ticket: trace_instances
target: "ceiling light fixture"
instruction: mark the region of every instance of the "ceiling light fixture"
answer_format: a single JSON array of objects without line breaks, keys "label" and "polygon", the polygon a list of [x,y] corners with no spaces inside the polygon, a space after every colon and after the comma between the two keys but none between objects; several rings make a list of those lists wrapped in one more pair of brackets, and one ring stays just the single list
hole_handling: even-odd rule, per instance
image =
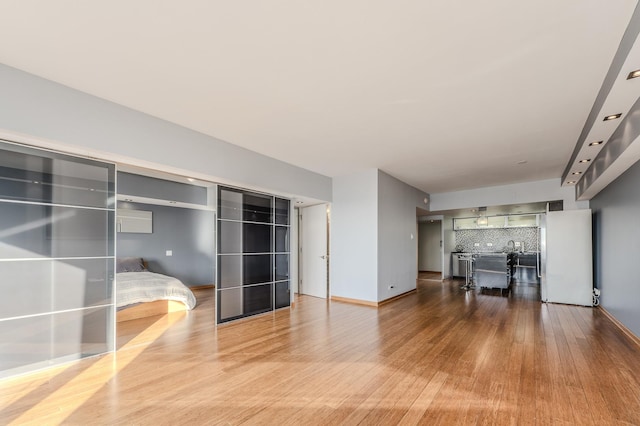
[{"label": "ceiling light fixture", "polygon": [[522,161],[518,161],[517,164],[522,165],[522,164],[526,164],[527,162],[527,160],[520,160]]},{"label": "ceiling light fixture", "polygon": [[627,80],[635,78],[640,77],[640,70],[637,70],[630,72],[628,76],[627,75]]},{"label": "ceiling light fixture", "polygon": [[568,181],[567,184],[574,184],[577,182],[575,181]]},{"label": "ceiling light fixture", "polygon": [[573,172],[572,175],[579,175],[583,173],[580,171],[575,171],[577,172]]},{"label": "ceiling light fixture", "polygon": [[617,119],[621,117],[622,115],[622,113],[617,113],[619,114],[609,115],[604,117],[603,121],[609,121]]},{"label": "ceiling light fixture", "polygon": [[297,200],[299,201],[296,201],[296,204],[302,204],[305,202],[301,201]]},{"label": "ceiling light fixture", "polygon": [[194,182],[196,180],[193,178],[188,178],[186,179],[190,182]]},{"label": "ceiling light fixture", "polygon": [[587,145],[589,146],[597,146],[603,144],[603,143],[602,139],[601,141],[592,142]]},{"label": "ceiling light fixture", "polygon": [[169,201],[169,204],[176,204],[176,201]]},{"label": "ceiling light fixture", "polygon": [[587,163],[591,161],[591,159],[583,159],[578,162],[580,163]]}]

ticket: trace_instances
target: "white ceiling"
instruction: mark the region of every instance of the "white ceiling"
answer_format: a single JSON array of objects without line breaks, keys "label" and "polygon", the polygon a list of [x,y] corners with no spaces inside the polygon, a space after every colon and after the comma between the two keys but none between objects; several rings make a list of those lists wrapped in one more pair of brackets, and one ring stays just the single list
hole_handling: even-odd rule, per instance
[{"label": "white ceiling", "polygon": [[560,177],[568,161],[634,9],[637,0],[543,0],[517,3],[512,0],[458,1],[283,1],[256,2],[117,0],[107,2],[0,0],[0,62],[331,177],[367,168],[379,168],[404,181],[431,193]]}]

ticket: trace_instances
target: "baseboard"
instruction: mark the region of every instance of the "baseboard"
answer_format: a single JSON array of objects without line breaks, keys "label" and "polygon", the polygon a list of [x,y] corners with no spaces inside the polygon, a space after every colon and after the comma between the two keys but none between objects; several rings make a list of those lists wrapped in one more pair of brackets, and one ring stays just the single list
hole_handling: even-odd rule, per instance
[{"label": "baseboard", "polygon": [[336,296],[331,296],[331,300],[334,301],[354,304],[367,306],[374,307],[378,307],[386,304],[411,294],[415,293],[418,289],[413,289],[409,291],[392,297],[378,302],[369,301],[365,300],[348,298],[344,297]]},{"label": "baseboard", "polygon": [[337,296],[331,296],[331,301],[334,301],[354,304],[367,306],[374,307],[378,307],[378,302],[369,301],[365,300],[349,298]]},{"label": "baseboard", "polygon": [[422,273],[440,273],[443,271],[439,271],[425,270],[420,270],[417,272]]},{"label": "baseboard", "polygon": [[215,285],[211,284],[206,284],[208,285],[204,285],[192,286],[188,288],[193,291],[194,290],[212,289],[215,288]]},{"label": "baseboard", "polygon": [[378,306],[381,306],[394,301],[417,292],[417,289],[413,289],[411,290],[406,292],[392,297],[379,302],[378,301]]},{"label": "baseboard", "polygon": [[604,308],[601,306],[597,306],[607,318],[622,331],[622,333],[626,335],[633,343],[640,347],[640,338],[637,336],[616,318]]}]

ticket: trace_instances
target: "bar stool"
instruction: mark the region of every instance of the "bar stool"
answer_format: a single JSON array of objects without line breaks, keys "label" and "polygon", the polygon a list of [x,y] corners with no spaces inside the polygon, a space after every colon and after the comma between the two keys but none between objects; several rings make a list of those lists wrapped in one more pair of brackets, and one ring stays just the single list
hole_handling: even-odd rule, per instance
[{"label": "bar stool", "polygon": [[465,262],[465,285],[461,287],[461,289],[468,290],[474,289],[476,287],[473,281],[473,264],[474,260],[472,254],[466,254],[459,257],[459,259]]}]

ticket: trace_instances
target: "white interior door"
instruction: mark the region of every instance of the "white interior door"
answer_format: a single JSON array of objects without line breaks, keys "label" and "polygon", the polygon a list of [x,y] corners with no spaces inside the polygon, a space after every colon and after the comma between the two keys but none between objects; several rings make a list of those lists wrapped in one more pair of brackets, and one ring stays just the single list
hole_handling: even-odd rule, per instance
[{"label": "white interior door", "polygon": [[328,294],[328,249],[327,245],[328,235],[328,225],[327,204],[313,206],[300,209],[301,217],[302,238],[301,243],[302,272],[299,293],[322,298],[327,298]]}]

